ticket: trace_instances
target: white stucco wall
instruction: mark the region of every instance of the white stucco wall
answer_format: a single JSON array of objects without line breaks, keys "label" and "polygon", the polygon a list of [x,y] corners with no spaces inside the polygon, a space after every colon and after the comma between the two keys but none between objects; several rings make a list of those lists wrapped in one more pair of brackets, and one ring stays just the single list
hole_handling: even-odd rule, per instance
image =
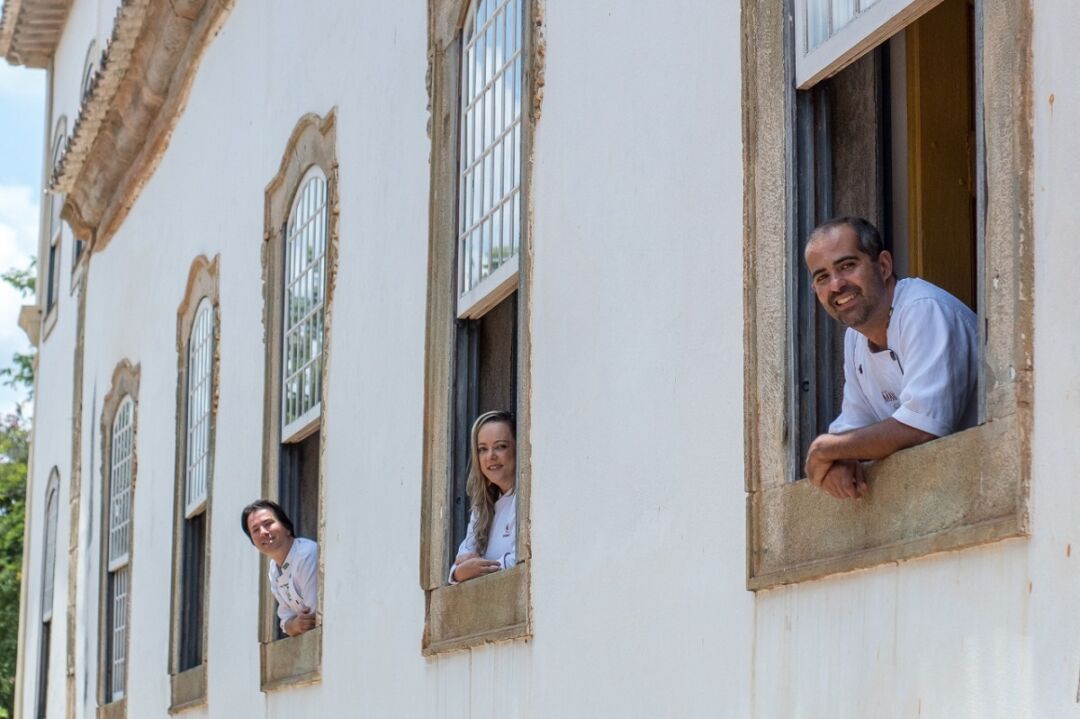
[{"label": "white stucco wall", "polygon": [[[124,357],[140,364],[128,717],[164,716],[170,694],[167,669],[176,397],[176,312],[194,256],[221,254],[220,389],[211,527],[209,706],[183,716],[678,717],[1075,717],[1079,661],[1076,570],[1066,547],[1076,543],[1079,447],[1061,438],[1080,423],[1080,335],[1075,326],[1078,215],[1075,206],[1080,109],[1068,50],[1080,11],[1066,2],[1038,7],[1035,42],[1036,382],[1031,537],[753,595],[745,590],[745,501],[743,465],[741,64],[738,1],[678,0],[661,5],[609,0],[547,4],[544,100],[535,138],[532,313],[532,638],[424,659],[419,652],[425,605],[418,577],[428,220],[427,19],[424,3],[343,3],[314,0],[299,4],[238,3],[204,61],[166,155],[119,232],[90,266],[85,354],[82,537],[79,574],[78,717],[94,717],[101,506],[100,408],[116,363]],[[263,370],[262,279],[263,194],[300,115],[337,108],[341,238],[326,402],[324,652],[320,686],[260,693],[256,618],[260,562],[235,521],[241,507],[260,493]],[[64,265],[59,322],[40,353],[33,488],[43,494],[49,468],[60,466],[62,485],[58,548],[66,546],[74,308]],[[98,2],[77,2],[58,54],[57,96],[81,70],[89,35],[103,15]],[[63,700],[65,554],[58,551],[51,707]],[[26,667],[35,667],[41,532],[31,532]],[[25,706],[34,706],[36,674],[25,672]],[[41,526],[42,501],[34,503],[31,523]]]}]

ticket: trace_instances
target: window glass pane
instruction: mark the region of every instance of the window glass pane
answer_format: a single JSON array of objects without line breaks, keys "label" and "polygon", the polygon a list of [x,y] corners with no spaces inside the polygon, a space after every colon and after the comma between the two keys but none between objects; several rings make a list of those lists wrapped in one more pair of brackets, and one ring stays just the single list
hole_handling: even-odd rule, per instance
[{"label": "window glass pane", "polygon": [[132,457],[133,441],[133,421],[134,403],[129,395],[122,400],[113,422],[111,442],[110,496],[109,519],[109,550],[108,557],[110,570],[127,563],[129,555],[130,541]]},{"label": "window glass pane", "polygon": [[125,566],[112,573],[111,623],[110,654],[111,669],[110,676],[110,687],[111,701],[119,700],[124,696],[125,686],[126,654],[127,613],[128,607],[127,600],[129,588],[129,569]]},{"label": "window glass pane", "polygon": [[42,606],[42,618],[44,622],[51,619],[53,604],[55,573],[55,561],[58,507],[58,478],[55,469],[52,474],[51,485],[48,495],[46,510],[44,566],[43,571]]},{"label": "window glass pane", "polygon": [[282,413],[283,439],[287,439],[318,413],[321,401],[321,368],[327,213],[327,191],[325,178],[317,168],[301,186],[296,204],[287,226],[286,246]]},{"label": "window glass pane", "polygon": [[807,48],[813,49],[819,46],[829,37],[830,31],[831,0],[807,0],[807,27],[808,31]]},{"label": "window glass pane", "polygon": [[208,491],[210,422],[212,381],[213,333],[213,308],[208,298],[204,298],[201,302],[193,323],[189,341],[188,364],[188,394],[186,450],[185,516],[190,517],[205,503]]},{"label": "window glass pane", "polygon": [[831,34],[835,34],[855,16],[857,11],[856,6],[856,0],[832,0],[832,30]]},{"label": "window glass pane", "polygon": [[510,209],[520,190],[522,51],[522,26],[519,0],[474,0],[465,24],[463,57],[460,161],[459,174],[462,199],[459,212],[458,249],[461,266],[459,292],[464,295],[475,287],[516,252],[517,242],[503,243],[503,237],[519,236],[503,226],[512,218]]}]

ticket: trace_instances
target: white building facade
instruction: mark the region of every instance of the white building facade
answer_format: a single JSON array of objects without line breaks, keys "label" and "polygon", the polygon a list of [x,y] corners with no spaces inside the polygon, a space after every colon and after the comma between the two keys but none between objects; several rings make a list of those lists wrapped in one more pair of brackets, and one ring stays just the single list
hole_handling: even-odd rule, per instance
[{"label": "white building facade", "polygon": [[[1078,323],[1080,99],[1072,44],[1080,7],[1066,0],[705,1],[430,0],[426,2],[238,2],[234,0],[4,0],[0,49],[10,63],[49,68],[48,123],[37,302],[22,317],[38,347],[17,693],[22,717],[854,717],[1080,717],[1080,554],[1080,488],[1071,473],[1080,463],[1080,330]],[[813,432],[806,396],[827,397],[828,368],[804,373],[800,357],[828,355],[826,335],[800,332],[799,242],[807,227],[834,214],[864,214],[880,224],[907,271],[968,292],[984,326],[981,426],[901,453],[872,468],[870,497],[843,505],[798,481],[800,432]],[[463,429],[478,413],[502,407],[518,414],[518,566],[450,587],[445,578],[462,530]],[[297,515],[299,532],[320,542],[320,628],[298,638],[278,639],[265,566],[237,523],[241,508],[259,496],[275,497]],[[967,36],[971,82],[948,87],[955,106],[932,95],[937,49]],[[958,261],[925,229],[968,217]],[[943,209],[933,202],[956,185],[966,194]]]}]

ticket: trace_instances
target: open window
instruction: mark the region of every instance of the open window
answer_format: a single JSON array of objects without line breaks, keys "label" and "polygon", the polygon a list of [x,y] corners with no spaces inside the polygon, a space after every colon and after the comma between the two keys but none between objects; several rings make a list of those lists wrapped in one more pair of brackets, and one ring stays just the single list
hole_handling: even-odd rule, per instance
[{"label": "open window", "polygon": [[[1030,190],[1031,140],[1024,100],[1030,86],[1030,15],[1021,7],[966,0],[792,0],[788,12],[765,0],[752,3],[744,15],[747,241],[747,480],[750,526],[749,587],[757,589],[1026,533],[1030,375]],[[922,276],[955,294],[979,313],[983,358],[981,425],[898,453],[870,468],[872,496],[859,502],[839,503],[799,480],[807,446],[839,412],[842,383],[842,334],[814,300],[803,265],[802,246],[813,227],[834,215],[862,215],[879,227],[901,274]]]},{"label": "open window", "polygon": [[[266,339],[266,400],[264,418],[263,496],[277,501],[292,519],[296,534],[322,543],[322,494],[323,418],[328,395],[327,358],[337,245],[337,175],[335,114],[332,110],[324,119],[312,114],[304,116],[292,133],[278,172],[266,188],[266,237],[264,270]],[[320,675],[322,626],[295,637],[285,637],[277,624],[274,601],[264,581],[261,585],[260,641],[262,645],[262,685],[264,689],[313,680]],[[322,562],[320,557],[319,580],[322,584]]]},{"label": "open window", "polygon": [[[433,33],[432,218],[429,252],[429,306],[427,342],[423,527],[421,541],[421,583],[430,598],[423,644],[425,653],[445,651],[488,641],[528,635],[528,405],[529,364],[528,357],[528,162],[532,129],[532,80],[536,71],[531,3],[527,0],[435,0]],[[510,410],[517,416],[516,545],[518,564],[494,574],[448,587],[447,575],[469,522],[470,501],[466,491],[471,425],[479,415],[491,410]]]},{"label": "open window", "polygon": [[171,690],[170,708],[174,711],[205,703],[207,684],[207,632],[209,569],[209,525],[214,459],[217,386],[218,306],[218,258],[211,261],[201,255],[194,260],[190,271],[185,296],[177,312],[177,345],[178,355],[176,484],[174,512],[174,541],[170,664]]},{"label": "open window", "polygon": [[127,716],[125,699],[129,672],[128,657],[132,579],[133,532],[132,528],[136,471],[137,409],[136,399],[138,390],[139,369],[125,360],[120,363],[114,372],[111,387],[103,402],[102,419],[102,461],[103,495],[102,510],[99,666],[99,717],[114,719]]}]

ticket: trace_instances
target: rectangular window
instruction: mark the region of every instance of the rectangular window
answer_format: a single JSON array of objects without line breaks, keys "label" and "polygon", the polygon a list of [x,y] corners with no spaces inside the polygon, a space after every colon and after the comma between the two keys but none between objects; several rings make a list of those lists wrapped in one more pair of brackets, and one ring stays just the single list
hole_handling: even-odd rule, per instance
[{"label": "rectangular window", "polygon": [[37,718],[44,719],[47,714],[48,683],[51,651],[51,625],[53,614],[57,525],[59,498],[59,475],[55,467],[51,473],[46,495],[45,530],[41,606],[41,627],[39,651]]},{"label": "rectangular window", "polygon": [[[424,476],[424,524],[421,541],[423,585],[429,597],[424,653],[440,652],[495,639],[528,636],[529,629],[527,599],[529,576],[527,521],[529,473],[528,416],[528,173],[532,126],[530,82],[538,61],[532,52],[532,4],[526,0],[437,0],[431,38],[434,56],[432,179],[433,214],[431,235]],[[517,473],[515,483],[517,564],[488,576],[448,586],[449,569],[467,529],[471,508],[466,490],[471,425],[480,414],[493,410],[509,410],[516,415]],[[476,612],[475,605],[499,606],[498,612]]]},{"label": "rectangular window", "polygon": [[[1029,5],[961,0],[906,3],[813,3],[821,48],[843,44],[841,60],[797,85],[773,69],[786,67],[793,75],[805,60],[807,2],[792,0],[787,9],[770,0],[751,0],[751,12],[743,13],[744,69],[745,153],[747,223],[745,253],[747,272],[746,422],[748,441],[748,587],[755,590],[1027,534],[1031,376],[1031,169],[1029,105],[1031,21]],[[878,226],[897,260],[898,272],[925,276],[977,309],[981,333],[983,423],[870,464],[868,470],[870,500],[842,503],[799,481],[806,445],[839,410],[839,331],[820,311],[807,286],[801,247],[812,227],[835,215],[862,215]],[[987,153],[982,147],[1020,147],[1016,153]],[[888,19],[871,22],[879,8],[894,8]],[[861,26],[866,42],[848,32]],[[792,378],[785,386],[774,382],[779,375]],[[758,98],[783,98],[782,104]]]}]

